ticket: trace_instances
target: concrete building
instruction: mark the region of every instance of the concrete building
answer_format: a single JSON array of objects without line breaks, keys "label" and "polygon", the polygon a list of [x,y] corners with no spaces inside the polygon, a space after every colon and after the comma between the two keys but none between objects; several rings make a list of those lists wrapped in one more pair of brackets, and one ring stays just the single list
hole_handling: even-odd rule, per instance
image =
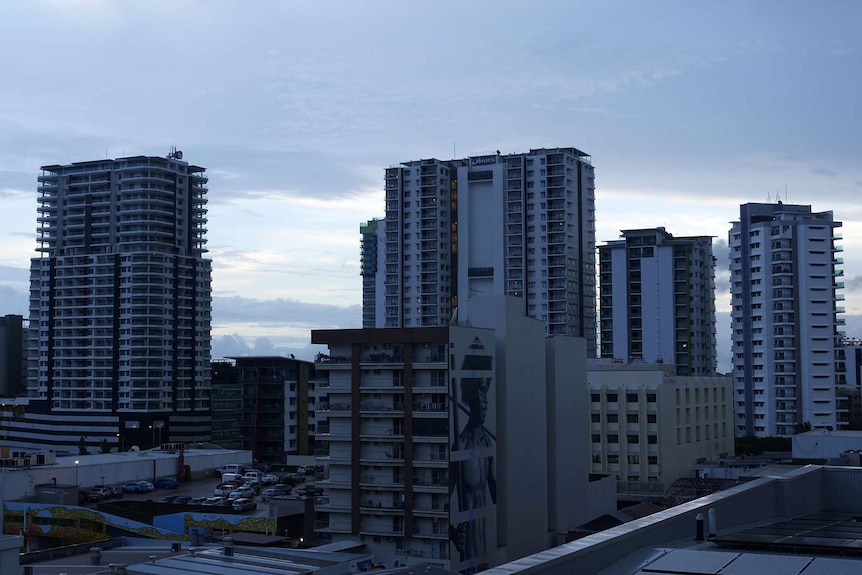
[{"label": "concrete building", "polygon": [[779,203],[772,204],[751,203],[740,206],[740,219],[732,224],[729,237],[731,279],[734,400],[736,436],[791,436],[807,422],[814,428],[837,428],[839,419],[836,398],[837,349],[844,334],[838,330],[845,321],[838,316],[844,309],[836,304],[843,300],[839,252],[835,230],[842,225],[833,219],[832,211],[812,213],[811,206]]},{"label": "concrete building", "polygon": [[30,396],[43,400],[49,426],[40,440],[45,446],[61,449],[76,446],[82,434],[75,428],[84,427],[90,440],[114,439],[119,432],[127,444],[150,445],[150,429],[159,429],[163,441],[198,441],[210,439],[210,384],[211,262],[206,257],[206,170],[183,161],[181,152],[173,152],[166,157],[138,156],[42,167],[38,190],[38,257],[31,259],[30,321],[28,371]]},{"label": "concrete building", "polygon": [[318,388],[315,372],[315,365],[311,362],[279,356],[239,356],[230,358],[235,361],[236,379],[242,390],[242,404],[240,426],[243,449],[252,451],[254,459],[262,462],[285,463],[287,455],[314,455],[316,412]]},{"label": "concrete building", "polygon": [[838,428],[862,429],[862,341],[848,338],[843,338],[840,345],[836,350],[836,404],[838,416]]},{"label": "concrete building", "polygon": [[27,387],[26,374],[26,331],[22,315],[8,314],[0,318],[0,397],[14,397],[25,395]]},{"label": "concrete building", "polygon": [[619,497],[634,499],[659,498],[673,482],[680,478],[693,476],[695,463],[701,458],[714,459],[734,453],[732,385],[728,376],[675,376],[672,366],[662,365],[612,363],[601,360],[592,364],[589,369],[592,472],[617,475]]},{"label": "concrete building", "polygon": [[383,229],[383,221],[375,218],[360,226],[361,242],[361,259],[360,274],[362,278],[362,328],[371,328],[376,327],[376,319],[377,313],[376,302],[377,294],[382,291],[377,284],[384,278],[378,272],[378,262],[382,241],[381,233]]},{"label": "concrete building", "polygon": [[523,313],[544,322],[546,335],[565,335],[586,338],[588,358],[596,355],[596,323],[594,170],[589,155],[574,148],[535,149],[519,154],[492,154],[447,161],[433,159],[412,161],[388,168],[385,173],[386,212],[377,269],[383,277],[375,300],[376,327],[422,327],[447,325],[456,315],[459,321],[469,321],[469,301],[478,296],[507,295],[520,299]]},{"label": "concrete building", "polygon": [[212,443],[228,449],[242,449],[241,421],[243,410],[243,391],[242,386],[237,379],[237,372],[234,361],[225,359],[211,362],[211,398],[212,430]]},{"label": "concrete building", "polygon": [[312,343],[329,345],[329,354],[319,358],[317,369],[327,372],[329,432],[320,434],[329,449],[319,460],[329,468],[323,484],[327,496],[317,510],[325,515],[317,531],[337,541],[360,537],[383,564],[429,562],[441,567],[468,572],[550,547],[560,534],[605,512],[596,501],[614,501],[597,493],[608,485],[589,482],[586,404],[586,341],[564,337],[545,338],[545,322],[524,316],[519,298],[476,298],[468,325],[415,328],[312,331]]},{"label": "concrete building", "polygon": [[634,361],[641,360],[672,365],[678,375],[715,375],[717,366],[715,327],[714,258],[712,254],[712,238],[708,236],[674,237],[663,228],[622,230],[621,239],[608,242],[599,247],[600,287],[601,357]]}]

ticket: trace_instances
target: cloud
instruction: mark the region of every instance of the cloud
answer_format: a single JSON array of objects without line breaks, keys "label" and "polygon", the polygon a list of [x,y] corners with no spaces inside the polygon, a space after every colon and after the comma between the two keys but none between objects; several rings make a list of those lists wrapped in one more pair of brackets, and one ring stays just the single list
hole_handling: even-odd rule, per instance
[{"label": "cloud", "polygon": [[299,359],[311,361],[317,353],[326,351],[326,346],[308,344],[304,345],[296,345],[289,342],[281,343],[278,338],[268,337],[256,337],[251,344],[241,335],[235,333],[213,338],[212,345],[212,359],[217,360],[223,358],[250,356],[275,356],[288,357],[292,355]]},{"label": "cloud", "polygon": [[862,276],[858,276],[850,277],[844,280],[845,290],[847,292],[856,292],[862,290]]},{"label": "cloud", "polygon": [[233,296],[233,297],[213,297],[213,316],[218,322],[227,324],[246,323],[261,326],[293,326],[321,328],[352,328],[361,326],[361,305],[342,306],[304,302],[296,300],[278,298],[271,300],[263,300]]}]

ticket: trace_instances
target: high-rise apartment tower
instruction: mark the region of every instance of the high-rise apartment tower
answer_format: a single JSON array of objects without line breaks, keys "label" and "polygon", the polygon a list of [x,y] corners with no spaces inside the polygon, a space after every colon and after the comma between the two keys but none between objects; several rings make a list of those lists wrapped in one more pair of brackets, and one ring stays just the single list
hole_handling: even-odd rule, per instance
[{"label": "high-rise apartment tower", "polygon": [[596,319],[594,170],[589,155],[574,148],[552,148],[513,154],[494,153],[447,161],[432,159],[407,162],[385,170],[385,214],[376,273],[384,277],[376,296],[375,327],[422,327],[447,325],[455,319],[469,321],[469,301],[476,295],[509,295],[521,299],[525,315],[545,321],[547,335],[567,335],[587,338],[588,357],[596,355]]},{"label": "high-rise apartment tower", "polygon": [[661,363],[674,366],[677,376],[714,375],[716,371],[715,307],[714,300],[714,261],[711,236],[675,237],[661,228],[622,231],[622,239],[607,242],[599,248],[600,284],[601,357],[622,359],[627,362]]},{"label": "high-rise apartment tower", "polygon": [[207,185],[204,169],[182,161],[182,152],[173,152],[166,157],[139,156],[42,167],[38,190],[38,256],[31,260],[29,367],[30,397],[45,399],[52,422],[63,422],[66,435],[55,436],[56,444],[76,442],[84,435],[91,444],[102,439],[124,446],[210,438],[211,261],[205,258]]},{"label": "high-rise apartment tower", "polygon": [[801,429],[836,427],[838,421],[836,399],[836,353],[843,335],[837,329],[844,321],[837,316],[844,310],[835,304],[844,297],[837,292],[844,286],[838,279],[842,273],[836,253],[841,251],[834,229],[841,226],[830,211],[813,213],[810,206],[779,203],[751,203],[740,206],[740,220],[732,223],[729,237],[732,308],[732,349],[736,435],[789,436]]}]

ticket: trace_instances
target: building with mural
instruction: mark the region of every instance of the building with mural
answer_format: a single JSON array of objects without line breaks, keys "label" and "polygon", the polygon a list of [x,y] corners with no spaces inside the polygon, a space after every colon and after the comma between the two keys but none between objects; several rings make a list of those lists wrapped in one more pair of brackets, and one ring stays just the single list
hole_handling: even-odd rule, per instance
[{"label": "building with mural", "polygon": [[426,563],[464,573],[473,573],[552,546],[558,535],[609,510],[599,510],[595,500],[614,502],[613,497],[596,497],[589,479],[586,362],[586,342],[580,338],[546,337],[544,322],[522,315],[517,298],[494,297],[472,302],[472,324],[439,327],[312,331],[312,343],[328,345],[329,353],[318,356],[316,365],[329,398],[317,408],[330,420],[327,430],[319,435],[319,462],[328,468],[323,481],[316,482],[326,490],[317,505],[317,534],[334,542],[359,539],[367,545],[377,560],[388,567]]}]

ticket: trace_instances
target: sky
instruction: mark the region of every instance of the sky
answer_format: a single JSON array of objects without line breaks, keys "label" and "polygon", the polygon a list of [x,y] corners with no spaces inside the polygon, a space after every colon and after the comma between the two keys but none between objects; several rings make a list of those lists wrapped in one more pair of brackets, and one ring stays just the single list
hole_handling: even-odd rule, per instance
[{"label": "sky", "polygon": [[494,150],[510,153],[541,147],[572,146],[591,154],[596,171],[597,243],[617,239],[620,230],[663,226],[673,235],[712,235],[718,263],[716,285],[720,370],[731,369],[727,235],[741,203],[777,201],[810,205],[816,211],[832,210],[843,227],[847,336],[862,337],[862,115],[858,110],[862,94],[862,4],[855,1],[674,1],[484,0],[419,3],[394,0],[224,1],[2,0],[0,14],[0,312],[27,315],[28,268],[36,246],[36,179],[41,165],[137,155],[166,155],[175,145],[190,163],[206,167],[209,178],[208,256],[213,260],[213,356],[283,353],[311,358],[310,329],[361,327],[359,224],[383,213],[383,174],[387,166],[421,158],[458,158]]}]

